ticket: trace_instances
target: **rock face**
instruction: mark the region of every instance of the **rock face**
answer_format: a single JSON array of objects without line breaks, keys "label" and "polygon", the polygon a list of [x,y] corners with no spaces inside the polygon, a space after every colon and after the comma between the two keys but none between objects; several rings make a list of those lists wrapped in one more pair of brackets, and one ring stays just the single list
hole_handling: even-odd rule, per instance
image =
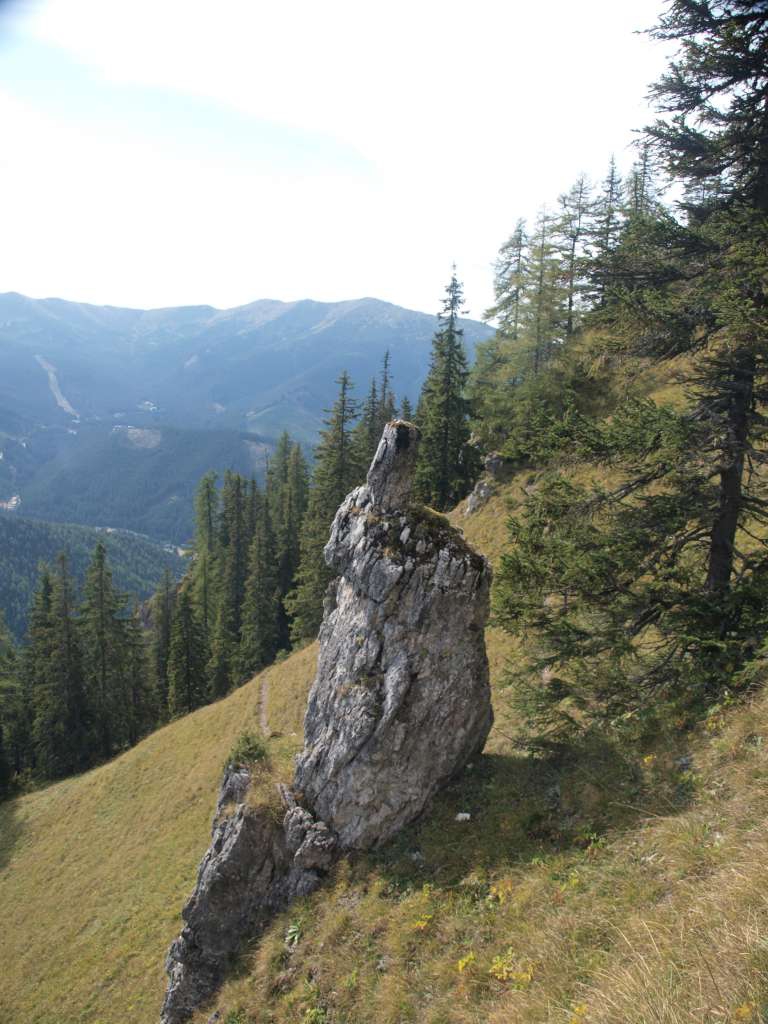
[{"label": "rock face", "polygon": [[340,574],[320,631],[320,657],[305,719],[305,746],[297,761],[294,786],[314,815],[336,832],[343,849],[365,849],[383,843],[420,814],[437,790],[484,746],[492,721],[484,631],[488,613],[490,570],[485,560],[471,549],[444,517],[409,502],[410,483],[418,446],[418,430],[411,425],[396,421],[386,427],[365,485],[352,492],[337,512],[325,552],[326,563]]},{"label": "rock face", "polygon": [[484,629],[488,614],[490,568],[443,516],[411,503],[409,495],[420,435],[413,425],[396,421],[386,427],[365,485],[351,492],[337,512],[325,552],[326,562],[340,574],[329,590],[320,637],[319,664],[305,716],[305,747],[297,759],[293,788],[279,787],[287,810],[281,823],[266,809],[247,806],[248,770],[228,767],[222,782],[210,847],[200,865],[196,887],[182,914],[185,926],[167,956],[169,983],[161,1024],[179,1024],[214,993],[243,940],[257,936],[269,919],[296,897],[311,892],[343,851],[380,845],[423,812],[435,792],[482,749],[492,723]]},{"label": "rock face", "polygon": [[[241,801],[226,820],[214,819],[211,844],[200,865],[195,890],[181,913],[186,926],[171,946],[165,963],[169,982],[161,1014],[161,1024],[175,1024],[186,1019],[217,990],[227,968],[245,939],[257,935],[268,921],[294,898],[310,893],[322,881],[316,867],[329,868],[336,842],[326,827],[295,806],[287,811],[285,824],[281,824],[267,807],[254,808]],[[242,787],[243,770],[226,769],[217,808],[232,804],[232,777],[237,779],[237,795],[245,801],[247,787]],[[285,827],[298,810],[303,817],[299,826]]]}]

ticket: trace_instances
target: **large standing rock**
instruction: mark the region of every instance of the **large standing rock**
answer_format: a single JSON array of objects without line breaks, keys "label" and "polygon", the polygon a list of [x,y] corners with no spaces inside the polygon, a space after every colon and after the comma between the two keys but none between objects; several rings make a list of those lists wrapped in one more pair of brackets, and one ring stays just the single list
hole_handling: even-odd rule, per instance
[{"label": "large standing rock", "polygon": [[483,747],[492,723],[484,629],[487,620],[490,571],[486,560],[471,549],[444,517],[410,502],[411,477],[418,448],[418,429],[412,425],[396,421],[386,427],[365,485],[352,492],[338,510],[324,554],[328,565],[340,573],[320,631],[320,657],[305,719],[305,746],[296,763],[295,788],[315,815],[337,833],[342,848],[364,849],[384,842],[423,811],[434,792]]},{"label": "large standing rock", "polygon": [[[293,790],[280,787],[287,813],[280,824],[267,809],[247,806],[250,772],[235,765],[227,768],[220,792],[211,845],[200,864],[196,888],[182,913],[186,925],[171,947],[166,964],[169,980],[161,1024],[179,1024],[214,993],[237,950],[295,897],[312,891],[344,849],[365,849],[383,843],[422,812],[435,791],[483,747],[492,722],[484,632],[488,611],[490,568],[443,516],[411,503],[409,495],[418,446],[418,430],[408,423],[388,423],[364,486],[351,493],[337,512],[324,556],[339,575],[328,601],[320,634],[320,658],[305,717],[305,746],[297,760]],[[233,814],[220,818],[234,804]]]}]

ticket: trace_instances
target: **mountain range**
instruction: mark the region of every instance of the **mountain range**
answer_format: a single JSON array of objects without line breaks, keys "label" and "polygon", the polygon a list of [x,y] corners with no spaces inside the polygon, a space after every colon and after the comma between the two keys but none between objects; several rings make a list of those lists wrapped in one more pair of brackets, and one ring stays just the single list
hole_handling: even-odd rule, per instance
[{"label": "mountain range", "polygon": [[[284,428],[309,448],[315,441],[325,412],[334,400],[338,374],[346,368],[362,396],[389,350],[395,395],[415,400],[428,368],[436,317],[371,298],[334,303],[262,300],[228,310],[199,306],[144,310],[94,305],[0,293],[0,508],[33,517],[137,530],[162,541],[182,542],[191,531],[191,496],[203,472],[228,468],[260,477],[275,439]],[[462,321],[468,354],[492,329],[478,321]]]}]

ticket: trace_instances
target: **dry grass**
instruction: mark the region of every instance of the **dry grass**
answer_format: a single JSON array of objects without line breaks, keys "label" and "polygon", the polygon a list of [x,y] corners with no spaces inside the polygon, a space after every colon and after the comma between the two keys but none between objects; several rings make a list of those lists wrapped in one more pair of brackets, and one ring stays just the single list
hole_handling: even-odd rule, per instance
[{"label": "dry grass", "polygon": [[[105,766],[0,806],[0,904],[3,914],[0,1021],[39,1024],[155,1022],[164,986],[162,966],[166,948],[180,927],[179,911],[193,886],[198,862],[208,842],[215,797],[224,761],[240,731],[258,728],[259,677],[225,699],[169,725]],[[312,650],[299,653],[296,673],[291,659],[269,670],[274,692],[289,694],[294,683],[306,694],[304,665]],[[289,736],[268,743],[274,774],[290,774],[290,759],[299,741]],[[271,776],[264,775],[264,785],[272,785]]]},{"label": "dry grass", "polygon": [[[660,739],[644,760],[606,745],[588,750],[556,768],[517,755],[508,739],[502,677],[505,660],[522,654],[503,633],[489,629],[488,639],[497,721],[485,754],[437,800],[428,815],[381,852],[340,864],[323,889],[281,915],[244,956],[216,1002],[228,1024],[688,1024],[768,1020],[768,895],[764,866],[768,857],[768,699],[733,710],[694,738]],[[222,762],[242,728],[257,728],[262,679],[258,678],[222,702],[172,724],[108,766],[2,807],[0,902],[5,912],[0,1020],[39,1024],[147,1024],[156,1020],[163,989],[162,961],[205,846]],[[273,787],[275,775],[286,776],[301,737],[305,700],[317,658],[314,644],[266,671],[270,767],[259,785]],[[532,474],[520,474],[475,517],[454,516],[470,542],[495,559],[503,547],[506,502],[519,500]],[[470,822],[456,822],[459,811],[471,813]],[[194,1022],[206,1022],[212,1006]]]}]

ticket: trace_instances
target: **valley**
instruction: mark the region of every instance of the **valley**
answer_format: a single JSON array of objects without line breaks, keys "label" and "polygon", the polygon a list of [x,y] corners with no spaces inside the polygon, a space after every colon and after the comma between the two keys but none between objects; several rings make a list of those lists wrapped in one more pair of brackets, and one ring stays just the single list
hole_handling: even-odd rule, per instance
[{"label": "valley", "polygon": [[[259,301],[227,311],[205,306],[147,310],[93,306],[56,299],[37,300],[9,292],[0,296],[0,510],[43,519],[136,530],[162,542],[185,543],[192,533],[191,497],[204,472],[231,470],[263,481],[267,459],[283,429],[310,450],[335,395],[335,380],[344,368],[349,372],[360,398],[389,350],[394,393],[415,399],[427,371],[435,317],[371,299],[337,303]],[[468,347],[491,335],[487,325],[463,320]]]}]

